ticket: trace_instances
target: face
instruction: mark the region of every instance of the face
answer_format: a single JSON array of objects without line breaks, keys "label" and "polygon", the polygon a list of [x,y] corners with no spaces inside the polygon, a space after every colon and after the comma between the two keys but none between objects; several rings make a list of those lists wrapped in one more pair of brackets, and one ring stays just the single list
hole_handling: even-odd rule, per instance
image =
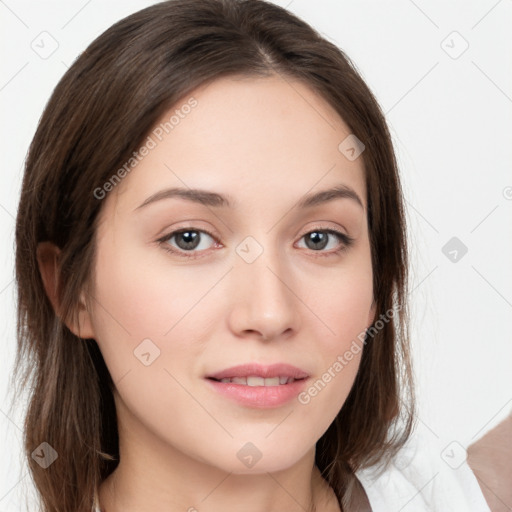
[{"label": "face", "polygon": [[[348,159],[337,147],[351,132],[333,109],[305,85],[277,78],[230,78],[200,87],[161,118],[163,124],[176,114],[167,131],[156,126],[137,165],[105,196],[97,232],[97,251],[87,324],[98,343],[116,387],[115,396],[120,429],[158,453],[187,458],[235,473],[276,471],[290,466],[312,449],[342,407],[357,372],[362,351],[354,350],[354,342],[373,320],[372,270],[367,220],[366,190],[362,158]],[[337,187],[338,193],[308,201],[313,195]],[[194,198],[192,189],[209,192]],[[170,194],[169,189],[181,189],[182,194]]]}]

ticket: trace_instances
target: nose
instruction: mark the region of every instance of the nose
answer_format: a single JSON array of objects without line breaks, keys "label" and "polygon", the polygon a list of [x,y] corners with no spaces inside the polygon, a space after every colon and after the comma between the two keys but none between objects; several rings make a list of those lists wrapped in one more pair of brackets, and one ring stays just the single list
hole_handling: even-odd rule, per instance
[{"label": "nose", "polygon": [[301,324],[301,302],[295,290],[293,275],[281,256],[276,252],[265,250],[253,263],[248,263],[241,258],[236,261],[235,266],[230,275],[230,309],[229,322],[231,330],[239,337],[255,337],[268,341],[290,336],[299,331]]}]

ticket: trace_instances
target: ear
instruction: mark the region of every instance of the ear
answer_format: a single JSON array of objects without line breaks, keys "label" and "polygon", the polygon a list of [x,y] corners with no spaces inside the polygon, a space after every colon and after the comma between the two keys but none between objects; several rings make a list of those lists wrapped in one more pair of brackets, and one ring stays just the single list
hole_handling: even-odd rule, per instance
[{"label": "ear", "polygon": [[[61,305],[59,301],[59,277],[60,269],[59,262],[61,254],[61,250],[53,243],[47,241],[38,243],[36,253],[39,269],[45,289],[47,295],[57,316],[62,319],[61,310]],[[84,294],[82,291],[80,298],[78,309],[78,318],[66,323],[67,327],[77,336],[83,339],[91,338],[95,338],[95,336],[89,312],[86,305]]]}]

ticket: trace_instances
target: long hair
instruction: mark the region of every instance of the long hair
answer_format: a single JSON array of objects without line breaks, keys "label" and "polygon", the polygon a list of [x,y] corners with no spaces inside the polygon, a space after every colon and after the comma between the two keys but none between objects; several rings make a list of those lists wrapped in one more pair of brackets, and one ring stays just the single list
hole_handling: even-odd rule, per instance
[{"label": "long hair", "polygon": [[[232,74],[258,78],[277,74],[286,79],[301,80],[331,105],[366,148],[362,154],[366,183],[374,294],[380,326],[367,335],[357,376],[344,406],[316,446],[316,464],[336,494],[342,508],[350,506],[352,491],[358,487],[355,470],[388,460],[408,438],[413,428],[414,402],[408,336],[407,289],[407,250],[404,205],[397,164],[385,117],[372,93],[346,54],[289,11],[262,0],[170,0],[148,7],[119,21],[94,40],[65,73],[47,103],[27,155],[16,223],[17,351],[12,381],[30,391],[24,430],[24,451],[44,512],[90,512],[99,484],[115,469],[119,459],[118,433],[112,380],[95,340],[76,337],[65,325],[68,320],[76,318],[80,291],[87,287],[94,273],[96,227],[102,202],[93,194],[132,156],[164,113],[198,86]],[[48,240],[60,247],[58,300],[62,308],[57,316],[44,288],[35,253],[38,243]],[[45,441],[59,456],[45,469],[31,455]]]}]

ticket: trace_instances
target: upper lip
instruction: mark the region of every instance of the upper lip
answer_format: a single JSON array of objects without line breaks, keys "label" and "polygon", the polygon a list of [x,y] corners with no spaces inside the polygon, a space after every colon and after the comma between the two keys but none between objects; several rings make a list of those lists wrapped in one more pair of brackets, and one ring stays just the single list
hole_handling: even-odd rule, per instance
[{"label": "upper lip", "polygon": [[280,363],[269,365],[262,365],[255,363],[248,363],[250,364],[237,365],[206,376],[217,380],[227,378],[243,377],[256,376],[265,378],[280,377],[291,377],[295,379],[300,379],[307,378],[309,375],[304,371],[294,366],[284,363]]}]

